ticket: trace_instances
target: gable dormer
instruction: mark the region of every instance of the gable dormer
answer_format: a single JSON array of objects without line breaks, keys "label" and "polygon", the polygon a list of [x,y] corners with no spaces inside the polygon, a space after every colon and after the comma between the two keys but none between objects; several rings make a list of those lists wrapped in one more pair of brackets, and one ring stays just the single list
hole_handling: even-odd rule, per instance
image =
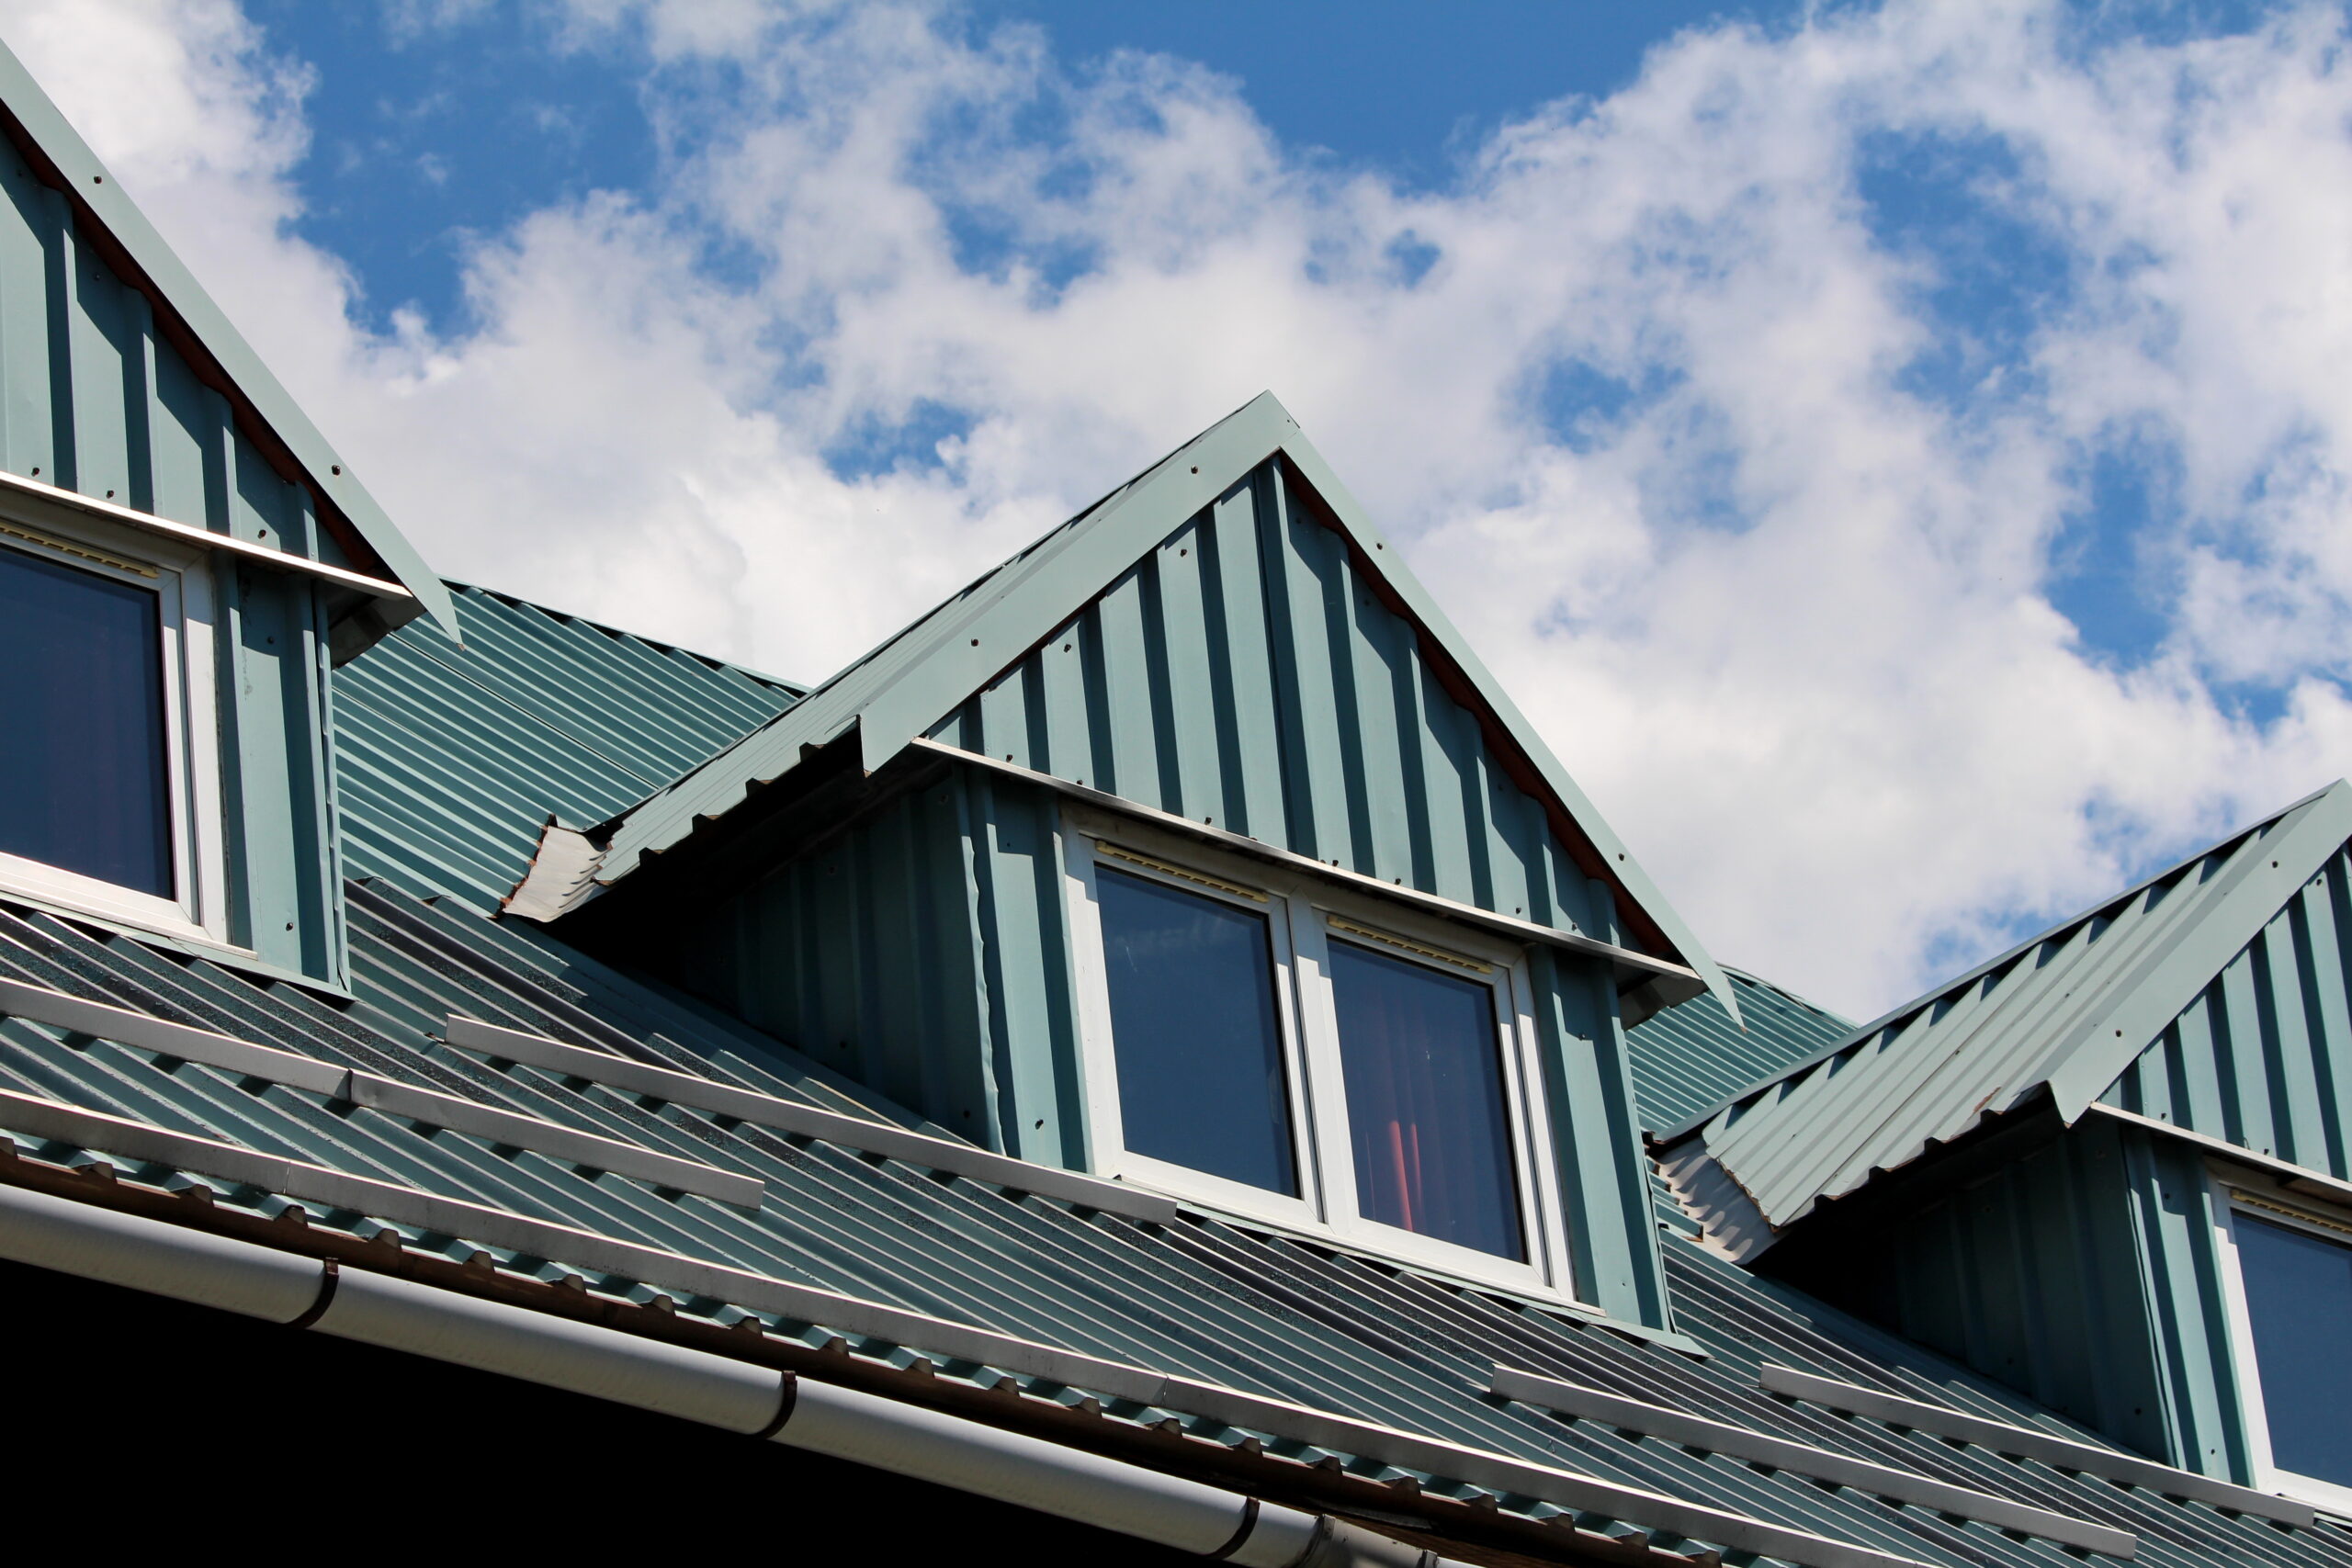
[{"label": "gable dormer", "polygon": [[552,832],[514,908],[561,918],[577,939],[655,970],[940,1122],[1004,1153],[1152,1186],[1207,1210],[1661,1327],[1666,1308],[1625,1069],[1626,1023],[1721,982],[1711,963],[1271,397],[1255,401],[900,634],[707,766],[590,837]]},{"label": "gable dormer", "polygon": [[447,619],[447,599],[343,464],[14,57],[0,49],[0,641],[11,675],[0,698],[0,896],[139,932],[223,961],[333,985],[344,975],[326,721],[328,667],[420,614]]},{"label": "gable dormer", "polygon": [[2351,1380],[2335,1346],[2352,1310],[2352,789],[2340,782],[1865,1027],[1663,1140],[1670,1179],[1722,1248],[1949,1354],[2167,1462],[2340,1509],[2352,1506]]}]

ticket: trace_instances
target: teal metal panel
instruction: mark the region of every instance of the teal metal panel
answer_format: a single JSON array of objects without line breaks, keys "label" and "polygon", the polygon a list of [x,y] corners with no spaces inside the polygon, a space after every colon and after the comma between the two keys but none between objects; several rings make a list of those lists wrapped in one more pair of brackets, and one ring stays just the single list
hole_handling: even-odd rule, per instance
[{"label": "teal metal panel", "polygon": [[[1270,394],[1261,395],[825,682],[805,702],[636,807],[616,825],[594,874],[600,888],[621,884],[647,854],[664,852],[853,729],[870,773],[926,735],[1015,759],[1148,806],[1205,820],[1389,880],[1437,884],[1440,863],[1480,884],[1475,821],[1460,829],[1471,842],[1436,843],[1430,792],[1459,789],[1469,804],[1471,773],[1488,794],[1485,850],[1520,862],[1484,869],[1492,907],[1521,914],[1535,908],[1526,874],[1549,836],[1581,872],[1560,918],[1589,922],[1582,879],[1607,881],[1631,944],[1687,964],[1736,1012],[1728,984],[1573,782]],[[1481,748],[1430,744],[1461,723],[1415,709],[1458,710],[1475,716]],[[1085,660],[1076,674],[1052,668],[1051,654]],[[1046,732],[1025,743],[1012,732],[1033,724]]]},{"label": "teal metal panel", "polygon": [[494,909],[527,869],[549,817],[585,829],[625,810],[791,705],[802,688],[497,594],[452,584],[462,643],[419,626],[401,629],[334,672],[339,803],[349,869]]},{"label": "teal metal panel", "polygon": [[338,852],[330,814],[325,692],[326,633],[318,596],[305,581],[224,560],[216,575],[223,605],[222,734],[223,807],[232,852],[231,939],[280,968],[340,983],[345,974],[336,891],[339,886]]},{"label": "teal metal panel", "polygon": [[[815,1139],[791,1138],[450,1049],[436,1038],[450,1011],[860,1114],[910,1121],[778,1043],[569,949],[541,931],[364,883],[350,889],[356,1007],[330,1009],[301,993],[0,908],[0,972],[740,1171],[767,1184],[767,1201],[753,1213],[351,1107],[15,1020],[0,1020],[0,1086],[915,1311],[1737,1512],[1942,1568],[2068,1568],[2082,1558],[2042,1540],[1684,1446],[1484,1394],[1494,1365],[1524,1369],[2134,1531],[2144,1568],[2335,1568],[2347,1560],[2340,1530],[2294,1529],[1770,1395],[1757,1382],[1767,1361],[2096,1443],[2066,1417],[1803,1293],[1733,1268],[1683,1240],[1666,1243],[1679,1325],[1709,1352],[1704,1360],[1587,1322],[1202,1218],[1159,1226],[1074,1208]],[[107,1163],[124,1182],[205,1191],[213,1206],[240,1215],[285,1213],[288,1197],[17,1134],[26,1160]],[[1308,1467],[1328,1452],[1279,1431],[1237,1431],[1182,1409],[1136,1408],[1101,1398],[1105,1438],[1174,1420],[1191,1446],[1254,1444]],[[571,1262],[394,1225],[403,1249],[458,1260],[479,1251],[523,1281],[558,1278]],[[968,1370],[937,1347],[851,1339],[844,1367],[930,1358],[959,1387]],[[1414,1489],[1462,1492],[1446,1475],[1396,1470],[1338,1450],[1332,1462],[1398,1486],[1396,1509],[1410,1512]],[[377,1234],[378,1218],[311,1208],[309,1235],[339,1242]],[[811,1347],[831,1341],[831,1326],[756,1314],[761,1329]],[[592,1275],[593,1303],[641,1301],[661,1285]],[[1604,1556],[1640,1550],[1642,1529],[1587,1514],[1572,1522],[1618,1538]],[[680,1318],[729,1324],[745,1314],[723,1301],[678,1300]],[[1014,1371],[1012,1387],[1071,1404],[1085,1393]],[[1561,1518],[1559,1510],[1506,1495],[1491,1504],[1518,1518]],[[1654,1543],[1689,1555],[1710,1543],[1665,1537]],[[1597,1544],[1560,1530],[1558,1552]]]},{"label": "teal metal panel", "polygon": [[[2325,1156],[2328,1132],[2315,1107],[2335,1076],[2317,1059],[2339,1046],[2312,1034],[2311,1021],[2326,1018],[2307,978],[2331,972],[2318,954],[2337,929],[2324,902],[2304,896],[2352,840],[2352,785],[2341,782],[1905,1006],[1736,1097],[1704,1121],[1704,1146],[1776,1228],[1790,1225],[1814,1208],[2046,1091],[2070,1122],[2111,1089],[2169,1032],[2180,1039],[2182,1086],[2207,1096],[2188,1111],[2216,1125],[2215,1134]],[[1670,1141],[1699,1129],[1695,1121],[1663,1134]],[[2324,931],[2312,935],[2313,911],[2326,915]],[[2220,1027],[2218,1044],[2198,1032]]]},{"label": "teal metal panel", "polygon": [[[1137,804],[1239,831],[1310,858],[1470,904],[1597,936],[1617,918],[1611,899],[1585,876],[1549,831],[1541,804],[1511,784],[1468,709],[1446,693],[1408,622],[1383,604],[1339,535],[1306,518],[1277,466],[1268,464],[1181,527],[1040,644],[932,728],[931,739],[1116,794]],[[1265,605],[1264,615],[1231,613],[1235,604]]]},{"label": "teal metal panel", "polygon": [[1838,1260],[1811,1281],[1832,1299],[2154,1458],[2173,1460],[2177,1450],[2154,1303],[2146,1272],[2138,1189],[2114,1123],[2096,1119],[1988,1178],[1905,1212],[1878,1230],[1844,1237]]},{"label": "teal metal panel", "polygon": [[836,1071],[986,1146],[1018,1151],[1043,1145],[1059,1156],[1074,1100],[1057,1080],[1070,1038],[1058,897],[1045,885],[1057,876],[1049,832],[1040,836],[1039,804],[959,771],[928,786],[904,793],[815,852],[789,863],[715,907],[686,914],[667,933],[650,933],[639,961]]},{"label": "teal metal panel", "polygon": [[[184,463],[187,445],[209,451],[209,432],[229,423],[226,399],[193,397],[187,389],[200,378],[159,335],[153,301],[160,300],[298,467],[304,481],[342,514],[427,615],[454,631],[447,594],[369,494],[10,51],[0,45],[0,98],[63,188],[50,185],[19,148],[0,148],[0,459],[11,470],[194,525],[220,530],[229,520],[208,507],[198,511]],[[139,275],[135,288],[116,276],[97,255],[92,225]]]},{"label": "teal metal panel", "polygon": [[2132,1224],[2143,1267],[2154,1364],[2162,1394],[2166,1459],[2181,1467],[2251,1484],[2253,1474],[2223,1284],[2212,1189],[2199,1153],[2145,1129],[2086,1122],[2068,1136],[2100,1147],[2111,1137],[2125,1172]]},{"label": "teal metal panel", "polygon": [[1792,1277],[1842,1305],[2074,1417],[2116,1442],[2182,1468],[2245,1484],[2252,1483],[2209,1179],[2198,1151],[2143,1127],[2091,1116],[2034,1151],[1961,1187],[1838,1232],[1833,1249],[1817,1248]]},{"label": "teal metal panel", "polygon": [[2301,885],[2275,915],[2100,1097],[2102,1102],[2341,1179],[2352,1179],[2352,989],[2346,955],[2352,942],[2352,859],[2340,850]]},{"label": "teal metal panel", "polygon": [[1725,970],[1742,1002],[1737,1021],[1711,995],[1658,1012],[1628,1032],[1632,1072],[1643,1127],[1655,1131],[1675,1127],[1721,1104],[1727,1096],[1770,1077],[1849,1040],[1856,1028],[1851,1021],[1741,970]]}]

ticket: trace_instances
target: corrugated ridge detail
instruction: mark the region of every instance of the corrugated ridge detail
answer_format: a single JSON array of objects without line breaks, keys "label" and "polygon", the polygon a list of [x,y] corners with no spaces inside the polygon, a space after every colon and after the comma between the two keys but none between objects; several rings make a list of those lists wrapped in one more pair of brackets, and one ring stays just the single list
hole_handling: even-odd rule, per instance
[{"label": "corrugated ridge detail", "polygon": [[[2047,1089],[2069,1120],[2100,1095],[2178,1016],[2214,976],[2225,990],[2252,976],[2231,964],[2301,892],[2352,834],[2352,785],[2339,783],[1872,1023],[1844,1043],[1742,1094],[1705,1124],[1705,1146],[1777,1227],[1787,1227],[1822,1200],[1848,1192]],[[2242,1017],[2254,1018],[2250,992]]]}]

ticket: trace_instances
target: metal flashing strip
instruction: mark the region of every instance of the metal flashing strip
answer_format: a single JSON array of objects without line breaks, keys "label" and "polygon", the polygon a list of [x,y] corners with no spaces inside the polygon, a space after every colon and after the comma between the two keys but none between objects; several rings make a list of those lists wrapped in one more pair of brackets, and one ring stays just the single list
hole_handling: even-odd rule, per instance
[{"label": "metal flashing strip", "polygon": [[1331,929],[1363,940],[1373,942],[1430,960],[1481,975],[1490,975],[1493,971],[1491,964],[1453,954],[1430,946],[1334,916],[1327,916],[1326,922]]},{"label": "metal flashing strip", "polygon": [[2319,1200],[2352,1206],[2352,1185],[2316,1169],[2247,1149],[2223,1139],[2154,1117],[2096,1101],[2086,1109],[2091,1112],[2185,1142],[2217,1158],[2270,1176]]},{"label": "metal flashing strip", "polygon": [[[0,496],[19,503],[30,502],[37,512],[42,505],[96,518],[198,549],[222,552],[294,573],[314,577],[379,598],[413,602],[416,594],[403,585],[202,527],[178,522],[91,497],[0,469]],[[47,539],[34,535],[38,542],[50,543]]]},{"label": "metal flashing strip", "polygon": [[1760,1368],[1759,1383],[1768,1391],[1921,1432],[1971,1443],[2005,1455],[2039,1460],[2056,1468],[2087,1473],[2166,1495],[2199,1500],[2233,1512],[2255,1515],[2293,1527],[2309,1529],[2316,1522],[2315,1509],[2295,1501],[2033,1428],[2025,1427],[1767,1363]]},{"label": "metal flashing strip", "polygon": [[955,1175],[1143,1221],[1164,1224],[1175,1221],[1179,1211],[1175,1201],[1121,1183],[1035,1164],[955,1142],[785,1100],[700,1077],[450,1014],[444,1033],[450,1045],[793,1134],[810,1137]]},{"label": "metal flashing strip", "polygon": [[0,521],[0,536],[47,548],[53,551],[150,579],[158,579],[162,574],[158,569],[151,565],[120,558],[84,545]]},{"label": "metal flashing strip", "polygon": [[1497,1365],[1490,1377],[1490,1393],[1577,1417],[1900,1502],[1907,1503],[2091,1551],[2126,1559],[2135,1556],[2139,1540],[2132,1533],[1882,1464],[1555,1379]]},{"label": "metal flashing strip", "polygon": [[0,979],[0,1013],[304,1090],[643,1181],[757,1211],[764,1197],[765,1184],[757,1179],[455,1096],[363,1073],[310,1057],[21,983]]},{"label": "metal flashing strip", "polygon": [[1514,918],[1321,862],[1249,837],[1147,807],[1070,781],[919,736],[909,746],[1046,788],[1105,811],[1204,842],[1238,854],[1405,903],[1417,908],[1519,941],[1538,942],[1604,960],[1649,979],[1669,982],[1681,989],[1677,1001],[1704,993],[1707,987],[1696,971],[1685,965],[1585,935]]},{"label": "metal flashing strip", "polygon": [[2228,1190],[2233,1201],[2241,1205],[2259,1209],[2309,1224],[2352,1236],[2352,1224],[2342,1218],[2324,1215],[2307,1205],[2292,1205],[2278,1201],[2276,1198],[2233,1185]]},{"label": "metal flashing strip", "polygon": [[1098,846],[1099,854],[1261,904],[1269,902],[1268,894],[1210,876],[1201,872],[1148,857],[1118,846],[1105,843]]},{"label": "metal flashing strip", "polygon": [[51,1100],[0,1089],[0,1127],[69,1145],[241,1182],[276,1194],[691,1295],[1138,1404],[1193,1416],[1573,1510],[1596,1513],[1639,1527],[1816,1568],[1926,1568],[1916,1560],[1606,1481],[1216,1385],[1175,1377],[903,1309],[854,1298],[413,1189],[256,1152]]}]

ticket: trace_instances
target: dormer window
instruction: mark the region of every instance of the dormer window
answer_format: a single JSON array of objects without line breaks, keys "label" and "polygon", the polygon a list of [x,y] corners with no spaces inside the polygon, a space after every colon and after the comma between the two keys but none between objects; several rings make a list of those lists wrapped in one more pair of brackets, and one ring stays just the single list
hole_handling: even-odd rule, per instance
[{"label": "dormer window", "polygon": [[2345,1326],[2352,1321],[2352,1213],[2337,1217],[2261,1192],[2224,1186],[2219,1192],[2225,1257],[2235,1260],[2232,1288],[2237,1367],[2256,1470],[2264,1486],[2338,1512],[2352,1513],[2352,1425],[2345,1416],[2352,1403],[2352,1365],[2342,1353]]},{"label": "dormer window", "polygon": [[1348,888],[1161,839],[1148,829],[1088,813],[1074,818],[1073,903],[1085,1021],[1091,1129],[1098,1168],[1234,1215],[1297,1227],[1470,1280],[1569,1292],[1540,1096],[1522,953]]},{"label": "dormer window", "polygon": [[0,657],[9,673],[0,695],[0,889],[55,907],[172,934],[209,936],[219,914],[204,802],[214,782],[208,577],[195,553],[93,523],[92,527],[26,526],[0,517]]}]

